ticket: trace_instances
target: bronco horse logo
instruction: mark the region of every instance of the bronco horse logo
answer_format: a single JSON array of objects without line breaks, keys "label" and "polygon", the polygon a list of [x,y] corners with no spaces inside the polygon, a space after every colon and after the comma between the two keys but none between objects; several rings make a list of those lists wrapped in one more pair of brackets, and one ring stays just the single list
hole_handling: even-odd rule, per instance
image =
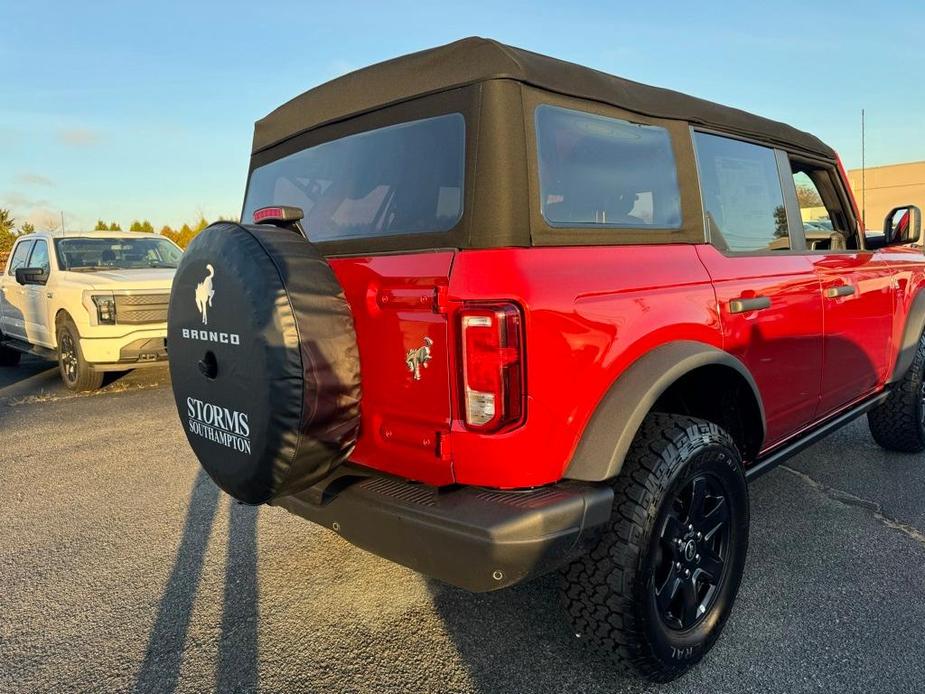
[{"label": "bronco horse logo", "polygon": [[428,337],[424,337],[424,346],[419,348],[409,350],[406,357],[406,364],[409,370],[412,374],[413,380],[417,381],[421,380],[421,367],[427,368],[428,363],[431,359],[431,348],[433,341]]},{"label": "bronco horse logo", "polygon": [[202,316],[202,324],[208,325],[207,314],[207,310],[212,304],[212,300],[215,293],[213,287],[214,268],[211,264],[207,264],[206,267],[208,274],[204,280],[196,285],[195,296],[196,305]]}]

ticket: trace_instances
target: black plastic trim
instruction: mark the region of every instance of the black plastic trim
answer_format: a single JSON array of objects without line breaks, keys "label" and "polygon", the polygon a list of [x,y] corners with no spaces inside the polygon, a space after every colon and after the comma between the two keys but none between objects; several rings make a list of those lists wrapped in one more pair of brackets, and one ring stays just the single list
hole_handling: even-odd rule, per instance
[{"label": "black plastic trim", "polygon": [[725,366],[738,373],[748,385],[756,402],[762,429],[756,450],[760,447],[765,435],[765,416],[763,404],[757,385],[745,365],[732,355],[706,343],[682,340],[661,345],[638,359],[623,372],[603,397],[585,430],[565,474],[570,479],[589,481],[600,481],[613,478],[620,472],[625,457],[646,415],[650,412],[660,396],[680,378],[700,367],[712,365]]},{"label": "black plastic trim", "polygon": [[56,351],[38,345],[34,345],[19,339],[11,337],[3,337],[0,342],[3,346],[24,353],[33,355],[43,359],[53,360],[57,360],[57,355]]},{"label": "black plastic trim", "polygon": [[913,300],[906,318],[906,322],[893,373],[890,379],[890,383],[895,383],[902,379],[912,365],[919,342],[925,329],[925,290],[920,290]]},{"label": "black plastic trim", "polygon": [[507,587],[555,569],[579,556],[597,535],[596,530],[610,519],[614,491],[607,485],[570,482],[524,491],[504,491],[462,486],[439,488],[410,482],[347,463],[321,481],[297,494],[278,498],[272,503],[336,532],[356,546],[430,576],[474,592],[485,592]]}]

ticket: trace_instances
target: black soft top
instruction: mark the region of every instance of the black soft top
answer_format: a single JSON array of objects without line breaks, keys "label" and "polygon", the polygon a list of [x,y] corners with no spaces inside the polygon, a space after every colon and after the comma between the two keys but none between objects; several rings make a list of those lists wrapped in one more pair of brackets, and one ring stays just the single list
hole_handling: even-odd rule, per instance
[{"label": "black soft top", "polygon": [[358,70],[313,88],[281,106],[256,123],[252,152],[257,153],[301,133],[366,112],[426,95],[490,80],[507,79],[565,95],[608,104],[651,117],[680,120],[785,146],[796,147],[833,160],[835,152],[814,136],[785,124],[674,91],[646,85],[480,37],[470,37],[442,46],[400,57]]}]

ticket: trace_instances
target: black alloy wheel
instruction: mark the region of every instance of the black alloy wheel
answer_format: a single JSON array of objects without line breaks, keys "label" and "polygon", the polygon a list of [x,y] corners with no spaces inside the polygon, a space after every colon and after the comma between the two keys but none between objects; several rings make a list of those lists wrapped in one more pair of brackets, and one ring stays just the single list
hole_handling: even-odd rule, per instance
[{"label": "black alloy wheel", "polygon": [[743,573],[748,544],[749,500],[742,459],[733,437],[715,423],[682,415],[650,413],[643,423],[617,477],[612,482],[615,497],[611,521],[590,551],[562,571],[565,607],[575,634],[611,656],[620,667],[657,682],[668,682],[693,668],[714,645],[731,613]]},{"label": "black alloy wheel", "polygon": [[78,379],[79,364],[76,345],[70,332],[67,331],[62,334],[60,342],[60,355],[62,375],[67,385],[75,384]]},{"label": "black alloy wheel", "polygon": [[693,477],[668,504],[659,536],[661,557],[657,559],[652,584],[652,589],[660,617],[667,628],[679,631],[691,629],[699,623],[709,611],[726,577],[726,563],[731,537],[727,491],[719,478],[708,474],[701,474]]},{"label": "black alloy wheel", "polygon": [[85,359],[82,353],[78,338],[79,334],[76,325],[68,318],[64,318],[57,324],[58,342],[58,356],[59,368],[62,379],[67,388],[73,391],[80,392],[92,391],[101,387],[104,375],[101,371],[96,370]]}]

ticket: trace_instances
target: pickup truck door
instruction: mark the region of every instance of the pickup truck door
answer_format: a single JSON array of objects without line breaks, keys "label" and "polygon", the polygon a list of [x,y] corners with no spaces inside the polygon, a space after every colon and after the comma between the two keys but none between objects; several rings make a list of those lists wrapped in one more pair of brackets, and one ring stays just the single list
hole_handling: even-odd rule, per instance
[{"label": "pickup truck door", "polygon": [[819,278],[807,253],[797,212],[786,207],[782,187],[791,174],[783,169],[782,153],[763,146],[695,130],[694,136],[707,230],[711,245],[698,246],[698,253],[713,282],[726,350],[740,359],[752,373],[764,403],[767,429],[765,447],[774,445],[811,423],[818,404],[823,360],[823,306]]},{"label": "pickup truck door", "polygon": [[791,195],[798,206],[810,257],[821,285],[824,316],[824,359],[820,401],[814,418],[821,419],[874,391],[885,382],[890,365],[893,321],[893,271],[884,254],[862,249],[849,196],[835,166],[790,155],[788,160],[792,173],[792,188],[785,187],[785,195]]},{"label": "pickup truck door", "polygon": [[[45,284],[31,284],[23,286],[25,333],[30,343],[52,348],[49,311],[49,284]],[[46,278],[50,279],[50,268],[48,242],[44,239],[37,239],[31,252],[27,267],[44,269]]]},{"label": "pickup truck door", "polygon": [[24,287],[15,280],[15,270],[20,267],[25,267],[32,249],[34,241],[30,239],[20,239],[14,247],[10,259],[6,273],[0,279],[0,330],[6,336],[26,341],[26,330],[24,314],[25,305],[25,294]]}]

